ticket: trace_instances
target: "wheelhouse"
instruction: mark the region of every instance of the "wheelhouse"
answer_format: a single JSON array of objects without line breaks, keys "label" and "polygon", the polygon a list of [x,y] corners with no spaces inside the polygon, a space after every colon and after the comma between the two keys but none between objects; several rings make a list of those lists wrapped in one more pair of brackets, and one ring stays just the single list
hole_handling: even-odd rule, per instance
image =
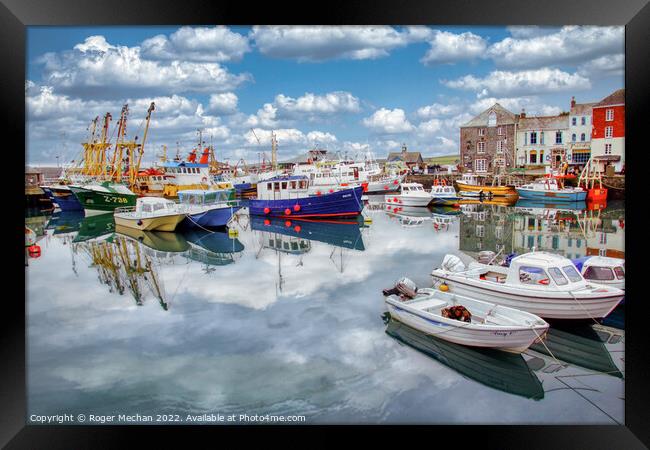
[{"label": "wheelhouse", "polygon": [[304,176],[290,176],[286,177],[276,177],[257,183],[257,200],[281,200],[307,197],[308,190],[310,183],[308,178]]},{"label": "wheelhouse", "polygon": [[507,277],[496,281],[529,286],[550,286],[562,290],[571,290],[584,287],[586,285],[586,281],[573,264],[571,260],[561,256],[544,252],[535,252],[523,255],[513,259],[508,270]]},{"label": "wheelhouse", "polygon": [[197,189],[195,190],[184,190],[178,192],[179,201],[181,204],[194,205],[203,205],[226,204],[233,199],[234,195],[233,191],[229,189],[202,190]]}]

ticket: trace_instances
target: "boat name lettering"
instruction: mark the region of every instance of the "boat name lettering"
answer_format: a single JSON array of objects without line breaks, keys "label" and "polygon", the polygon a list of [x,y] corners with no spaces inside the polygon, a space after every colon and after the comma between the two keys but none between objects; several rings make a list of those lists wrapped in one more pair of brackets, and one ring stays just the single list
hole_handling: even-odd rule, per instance
[{"label": "boat name lettering", "polygon": [[104,195],[103,194],[104,201],[108,203],[128,203],[128,199],[123,197],[112,197]]},{"label": "boat name lettering", "polygon": [[494,334],[500,336],[508,336],[512,334],[514,332],[510,331],[507,332],[503,331],[495,331]]}]

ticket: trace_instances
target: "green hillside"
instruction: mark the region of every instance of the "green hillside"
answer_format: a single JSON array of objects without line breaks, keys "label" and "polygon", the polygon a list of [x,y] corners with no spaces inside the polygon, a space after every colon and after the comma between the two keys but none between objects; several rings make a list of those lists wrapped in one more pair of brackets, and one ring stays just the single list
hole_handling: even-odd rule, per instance
[{"label": "green hillside", "polygon": [[426,162],[429,164],[436,164],[445,165],[454,164],[461,159],[459,155],[446,155],[444,156],[440,156],[428,158],[427,157]]}]

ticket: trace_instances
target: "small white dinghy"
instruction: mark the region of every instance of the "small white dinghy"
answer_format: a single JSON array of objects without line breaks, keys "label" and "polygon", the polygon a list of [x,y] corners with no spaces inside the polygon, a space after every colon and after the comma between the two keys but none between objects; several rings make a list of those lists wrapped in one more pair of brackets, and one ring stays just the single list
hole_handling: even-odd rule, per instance
[{"label": "small white dinghy", "polygon": [[[424,333],[455,343],[470,346],[491,348],[516,353],[524,352],[529,346],[543,338],[549,327],[548,323],[536,315],[515,309],[451,293],[429,288],[417,288],[411,280],[402,277],[395,288],[384,291],[386,305],[392,317]],[[467,310],[465,321],[445,316],[459,310]]]}]

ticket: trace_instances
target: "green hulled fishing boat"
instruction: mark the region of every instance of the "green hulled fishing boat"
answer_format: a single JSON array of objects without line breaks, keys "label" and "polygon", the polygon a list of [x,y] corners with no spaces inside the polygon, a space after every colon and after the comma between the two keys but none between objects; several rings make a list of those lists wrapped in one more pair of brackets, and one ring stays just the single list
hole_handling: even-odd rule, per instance
[{"label": "green hulled fishing boat", "polygon": [[115,227],[112,213],[103,213],[105,214],[94,215],[84,218],[80,224],[78,233],[73,241],[74,243],[87,241],[114,232]]},{"label": "green hulled fishing boat", "polygon": [[87,214],[101,214],[114,211],[117,207],[123,207],[136,206],[137,195],[123,184],[106,181],[99,183],[93,183],[82,185],[71,185],[70,188],[83,207]]}]

